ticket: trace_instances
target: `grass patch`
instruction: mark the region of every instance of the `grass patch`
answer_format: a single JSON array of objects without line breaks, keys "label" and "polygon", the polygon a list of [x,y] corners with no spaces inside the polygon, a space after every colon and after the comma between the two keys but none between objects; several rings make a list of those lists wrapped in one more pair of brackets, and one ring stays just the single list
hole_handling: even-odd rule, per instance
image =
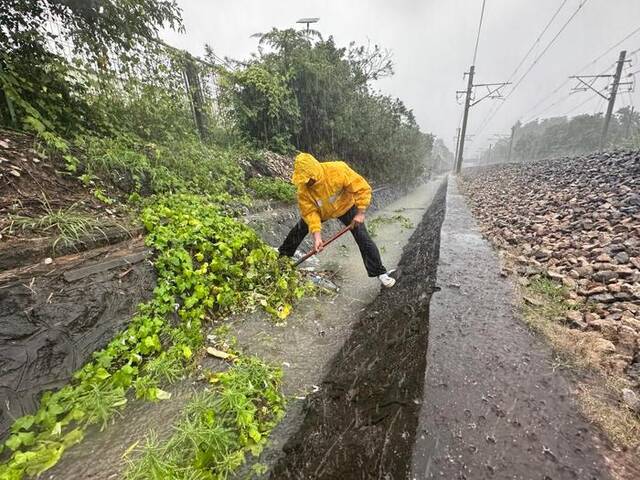
[{"label": "grass patch", "polygon": [[279,178],[273,178],[262,177],[258,178],[252,178],[249,182],[249,186],[255,193],[258,198],[265,199],[271,199],[289,203],[293,203],[296,199],[296,195],[297,191],[295,186],[289,182],[286,181]]},{"label": "grass patch", "polygon": [[398,214],[397,215],[389,216],[381,215],[375,218],[367,223],[367,229],[371,236],[374,237],[377,235],[378,230],[380,226],[395,223],[399,224],[400,227],[406,229],[410,229],[414,227],[414,224],[406,217],[402,215]]},{"label": "grass patch", "polygon": [[76,203],[66,208],[54,210],[45,197],[41,200],[45,213],[37,217],[14,215],[9,215],[9,225],[4,228],[1,233],[13,234],[18,231],[49,235],[55,239],[53,243],[53,251],[61,243],[65,245],[73,245],[96,233],[108,238],[104,230],[109,227],[117,226],[126,231],[125,227],[107,219],[96,218],[88,213],[78,210]]},{"label": "grass patch", "polygon": [[185,407],[183,416],[174,427],[174,433],[167,441],[159,442],[155,434],[151,433],[136,459],[131,461],[124,479],[132,480],[224,479],[245,462],[246,453],[258,456],[266,443],[268,435],[284,414],[285,399],[280,389],[282,376],[281,369],[270,367],[254,357],[241,357],[228,371],[211,375],[212,389],[196,394]]},{"label": "grass patch", "polygon": [[102,138],[93,136],[86,136],[77,138],[77,145],[83,153],[82,159],[77,161],[78,167],[70,169],[85,178],[104,180],[117,187],[126,194],[138,193],[142,195],[165,193],[189,192],[202,194],[217,195],[224,193],[235,195],[244,195],[244,174],[237,161],[242,152],[240,147],[227,149],[202,143],[196,138],[185,137],[176,144],[165,145],[145,142],[135,136]]},{"label": "grass patch", "polygon": [[523,288],[523,317],[528,326],[545,337],[555,352],[552,368],[578,373],[579,377],[588,379],[588,383],[580,383],[577,396],[578,404],[586,418],[601,428],[614,444],[626,448],[634,449],[640,446],[640,418],[621,403],[622,389],[630,387],[627,379],[611,375],[603,369],[603,360],[610,352],[610,344],[597,332],[569,328],[565,323],[566,313],[575,307],[566,301],[567,287],[545,277],[535,277],[528,286]]},{"label": "grass patch", "polygon": [[601,364],[602,356],[606,353],[603,349],[602,338],[597,332],[585,332],[567,327],[565,321],[567,312],[577,308],[566,301],[568,289],[562,284],[543,276],[537,276],[532,279],[528,286],[524,288],[523,297],[525,302],[523,308],[524,320],[531,329],[543,335],[550,343],[557,353],[556,363],[570,366],[599,370]]},{"label": "grass patch", "polygon": [[581,384],[577,394],[580,406],[585,416],[602,429],[613,443],[633,451],[640,446],[640,420],[637,415],[628,409],[618,405],[619,387],[614,385],[596,386]]}]

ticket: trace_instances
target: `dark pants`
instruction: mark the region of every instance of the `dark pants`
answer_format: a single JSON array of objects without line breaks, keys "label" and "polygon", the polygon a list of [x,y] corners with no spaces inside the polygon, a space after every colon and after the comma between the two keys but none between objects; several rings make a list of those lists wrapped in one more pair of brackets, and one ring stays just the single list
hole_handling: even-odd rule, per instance
[{"label": "dark pants", "polygon": [[[376,245],[368,233],[364,224],[350,230],[359,248],[366,269],[369,277],[374,277],[386,273],[386,269],[382,264],[380,254]],[[308,233],[308,226],[304,220],[300,219],[296,225],[291,230],[279,248],[280,255],[292,257],[297,249]],[[357,212],[356,206],[354,206],[338,219],[346,226],[350,224]]]}]

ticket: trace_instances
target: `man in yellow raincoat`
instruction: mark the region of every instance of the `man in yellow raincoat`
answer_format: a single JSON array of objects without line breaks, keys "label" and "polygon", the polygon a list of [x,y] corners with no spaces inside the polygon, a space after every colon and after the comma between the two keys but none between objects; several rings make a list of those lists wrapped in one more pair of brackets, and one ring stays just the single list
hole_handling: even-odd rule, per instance
[{"label": "man in yellow raincoat", "polygon": [[301,153],[296,156],[292,181],[297,188],[298,203],[302,218],[291,230],[278,250],[281,255],[292,257],[307,233],[311,232],[314,240],[314,249],[319,252],[323,249],[323,241],[321,235],[322,222],[336,217],[345,225],[351,225],[353,237],[357,243],[369,277],[378,277],[383,286],[392,287],[395,283],[395,279],[389,275],[381,261],[379,250],[368,233],[364,224],[365,212],[371,201],[372,190],[366,180],[342,161],[320,163],[309,153]]}]

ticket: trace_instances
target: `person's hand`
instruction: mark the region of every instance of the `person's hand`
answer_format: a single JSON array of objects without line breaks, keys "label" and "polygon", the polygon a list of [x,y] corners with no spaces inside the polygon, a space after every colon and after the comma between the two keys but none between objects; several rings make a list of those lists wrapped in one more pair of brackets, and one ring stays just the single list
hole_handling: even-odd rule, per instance
[{"label": "person's hand", "polygon": [[315,232],[313,233],[314,243],[314,251],[317,253],[322,251],[324,247],[323,241],[320,232]]},{"label": "person's hand", "polygon": [[358,210],[351,223],[351,227],[352,229],[364,224],[365,220],[365,211],[363,210]]}]

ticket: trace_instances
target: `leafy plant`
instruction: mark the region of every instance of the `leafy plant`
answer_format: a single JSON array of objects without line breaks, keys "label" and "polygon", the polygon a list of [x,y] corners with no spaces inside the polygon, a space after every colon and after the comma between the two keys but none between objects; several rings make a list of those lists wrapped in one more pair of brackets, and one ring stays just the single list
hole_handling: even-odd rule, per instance
[{"label": "leafy plant", "polygon": [[414,227],[413,223],[406,217],[400,214],[395,215],[391,216],[380,215],[367,223],[367,229],[372,237],[376,236],[378,229],[381,225],[386,224],[398,223],[401,228],[410,229]]}]

